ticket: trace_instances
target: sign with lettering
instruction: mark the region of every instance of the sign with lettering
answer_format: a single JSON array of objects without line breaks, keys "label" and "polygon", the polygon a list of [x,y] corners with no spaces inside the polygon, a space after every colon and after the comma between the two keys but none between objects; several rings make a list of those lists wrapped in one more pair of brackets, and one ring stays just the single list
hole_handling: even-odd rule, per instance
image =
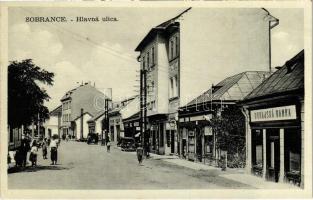
[{"label": "sign with lettering", "polygon": [[286,106],[269,108],[265,109],[251,110],[251,122],[272,121],[283,120],[293,120],[297,118],[296,113],[296,106],[294,105],[289,105],[291,106]]}]

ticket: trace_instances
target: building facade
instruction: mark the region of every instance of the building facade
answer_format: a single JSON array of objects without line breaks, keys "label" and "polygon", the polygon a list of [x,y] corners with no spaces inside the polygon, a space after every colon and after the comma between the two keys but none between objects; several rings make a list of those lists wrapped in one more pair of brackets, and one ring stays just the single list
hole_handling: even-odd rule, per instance
[{"label": "building facade", "polygon": [[[218,71],[221,76],[229,74],[232,70],[230,66],[245,66],[247,70],[269,70],[270,64],[270,42],[269,37],[271,29],[278,24],[278,20],[269,14],[269,12],[263,9],[212,9],[188,8],[175,17],[151,29],[134,50],[140,52],[138,59],[141,69],[147,70],[147,83],[145,87],[147,90],[147,122],[148,120],[147,130],[152,150],[150,151],[161,154],[178,154],[178,142],[177,126],[178,118],[178,108],[185,105],[200,94],[207,89],[207,85],[217,80],[213,73]],[[238,45],[242,50],[237,52]],[[174,142],[166,142],[173,138]],[[220,21],[224,21],[222,26]],[[219,49],[223,45],[223,50]],[[219,71],[222,68],[226,70]]]},{"label": "building facade", "polygon": [[[179,156],[182,158],[198,162],[216,164],[221,155],[221,150],[216,145],[217,140],[216,137],[216,133],[212,127],[211,121],[214,116],[220,116],[223,111],[228,108],[233,110],[237,107],[236,102],[240,101],[267,78],[270,73],[261,71],[246,71],[227,78],[223,80],[190,102],[185,106],[180,108],[179,115],[179,142],[181,151]],[[238,119],[242,114],[238,108]],[[234,153],[241,154],[242,152],[231,152],[228,154]],[[229,130],[230,134],[234,135],[231,130]]]},{"label": "building facade", "polygon": [[[89,82],[81,85],[76,88],[69,91],[61,98],[62,108],[62,120],[61,124],[62,128],[62,134],[69,135],[73,138],[80,139],[85,139],[81,137],[86,135],[85,130],[88,132],[88,126],[87,121],[81,124],[77,119],[84,115],[81,113],[89,113],[90,116],[95,116],[100,110],[104,108],[104,94],[97,89]],[[78,129],[83,130],[83,134],[82,135]],[[84,129],[85,126],[87,129]]]},{"label": "building facade", "polygon": [[60,138],[61,129],[62,111],[62,105],[60,105],[49,113],[50,118],[44,122],[43,126],[45,130],[44,137],[47,138],[51,138],[52,135],[58,135]]},{"label": "building facade", "polygon": [[303,186],[304,168],[304,114],[305,110],[304,95],[304,51],[301,52],[288,61],[258,87],[254,90],[242,101],[243,111],[246,117],[246,165],[247,171],[271,181],[278,182],[291,182]]}]

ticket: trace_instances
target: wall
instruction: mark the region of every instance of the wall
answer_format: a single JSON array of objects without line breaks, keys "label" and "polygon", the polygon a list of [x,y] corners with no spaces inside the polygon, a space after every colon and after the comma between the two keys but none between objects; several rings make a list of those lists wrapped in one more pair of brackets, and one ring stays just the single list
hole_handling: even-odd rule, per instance
[{"label": "wall", "polygon": [[157,42],[158,40],[157,50],[158,54],[157,61],[158,62],[157,69],[157,84],[156,82],[157,95],[156,106],[158,113],[168,113],[168,101],[169,93],[168,89],[169,85],[169,66],[167,48],[166,49],[167,42],[164,38],[159,35],[158,34]]},{"label": "wall", "polygon": [[[87,121],[91,119],[92,117],[92,116],[88,114],[84,114],[83,117],[83,138],[86,139],[88,135],[89,131],[88,130],[88,125]],[[81,118],[79,118],[75,120],[76,126],[76,138],[77,140],[81,139]]]},{"label": "wall", "polygon": [[258,8],[244,9],[212,8],[208,9],[200,8],[193,8],[183,15],[183,20],[180,20],[180,84],[181,86],[180,91],[181,97],[180,106],[183,106],[198,95],[209,89],[212,83],[215,84],[226,77],[242,71],[251,70],[269,70],[269,23],[265,17],[268,14],[263,10]]}]

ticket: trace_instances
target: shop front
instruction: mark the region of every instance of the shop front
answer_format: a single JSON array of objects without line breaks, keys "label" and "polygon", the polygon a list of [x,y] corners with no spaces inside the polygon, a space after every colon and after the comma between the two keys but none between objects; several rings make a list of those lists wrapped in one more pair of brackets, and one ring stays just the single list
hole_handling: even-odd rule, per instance
[{"label": "shop front", "polygon": [[288,182],[303,187],[304,167],[304,115],[305,111],[304,106],[304,51],[302,51],[287,62],[247,96],[241,103],[243,112],[246,119],[246,169],[256,175],[262,177],[267,180],[275,182]]},{"label": "shop front", "polygon": [[291,182],[300,186],[301,178],[301,122],[300,118],[301,112],[301,105],[294,104],[281,106],[257,109],[259,108],[250,108],[251,143],[252,173],[274,182]]}]

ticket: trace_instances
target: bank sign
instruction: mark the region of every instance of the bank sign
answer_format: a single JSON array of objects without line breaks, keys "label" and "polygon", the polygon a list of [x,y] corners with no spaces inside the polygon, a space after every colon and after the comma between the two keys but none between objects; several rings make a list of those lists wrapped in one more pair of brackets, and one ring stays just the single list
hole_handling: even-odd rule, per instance
[{"label": "bank sign", "polygon": [[265,109],[251,110],[251,122],[269,121],[286,120],[292,120],[296,119],[296,106],[294,105],[289,105],[291,106],[286,106],[269,108]]}]

